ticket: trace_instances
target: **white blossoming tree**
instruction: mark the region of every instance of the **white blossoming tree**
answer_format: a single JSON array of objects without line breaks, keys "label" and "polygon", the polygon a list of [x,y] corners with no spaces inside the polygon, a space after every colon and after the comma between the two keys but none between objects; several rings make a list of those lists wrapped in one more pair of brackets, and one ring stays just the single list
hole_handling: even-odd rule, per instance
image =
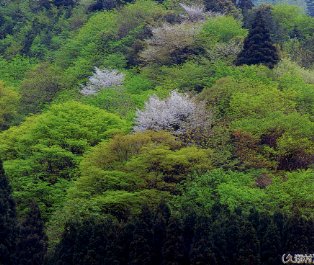
[{"label": "white blossoming tree", "polygon": [[146,49],[140,53],[140,57],[144,62],[151,63],[159,63],[164,64],[173,63],[177,63],[175,54],[179,54],[187,56],[187,49],[193,50],[195,38],[199,31],[200,31],[201,25],[200,23],[190,23],[174,24],[174,25],[165,23],[161,27],[153,28],[152,31],[152,38],[146,40]]},{"label": "white blossoming tree", "polygon": [[102,89],[114,86],[118,86],[122,85],[125,77],[123,73],[121,73],[117,70],[103,69],[102,70],[96,67],[94,73],[89,79],[87,83],[82,88],[81,93],[84,95],[91,95],[95,94]]},{"label": "white blossoming tree", "polygon": [[181,3],[180,2],[180,6],[183,8],[187,15],[187,18],[192,21],[200,21],[205,19],[206,17],[205,7],[202,5],[188,5]]},{"label": "white blossoming tree", "polygon": [[144,110],[138,110],[136,117],[134,131],[139,132],[137,131],[154,130],[156,131],[161,130],[167,130],[185,139],[198,141],[203,141],[201,138],[210,136],[211,132],[212,118],[211,114],[207,111],[203,102],[197,102],[192,98],[185,94],[181,94],[173,90],[167,99],[162,100],[155,96],[151,96],[145,105]]},{"label": "white blossoming tree", "polygon": [[221,16],[222,14],[217,12],[209,11],[206,12],[205,10],[205,6],[201,4],[188,5],[183,3],[178,4],[180,5],[185,12],[184,16],[182,17],[192,22],[196,22],[203,21],[208,17],[210,17]]}]

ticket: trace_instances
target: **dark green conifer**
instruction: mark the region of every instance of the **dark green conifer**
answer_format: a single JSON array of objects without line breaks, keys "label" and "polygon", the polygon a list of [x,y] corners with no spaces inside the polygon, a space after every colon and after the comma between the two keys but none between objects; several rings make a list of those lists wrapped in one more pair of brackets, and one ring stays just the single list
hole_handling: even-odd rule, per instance
[{"label": "dark green conifer", "polygon": [[17,231],[18,231],[17,226],[16,212],[14,199],[12,197],[12,192],[3,168],[2,162],[0,159],[0,265],[9,265],[13,264],[13,260],[15,251]]},{"label": "dark green conifer", "polygon": [[79,224],[74,222],[71,222],[66,225],[60,242],[57,247],[51,262],[52,264],[61,265],[74,265],[73,261],[75,252],[76,244],[76,239],[79,228]]},{"label": "dark green conifer", "polygon": [[311,252],[310,246],[313,245],[313,227],[309,229],[309,225],[308,227],[309,222],[304,219],[298,215],[299,216],[296,216],[288,217],[285,226],[284,232],[285,236],[284,249],[289,253],[307,253]]},{"label": "dark green conifer", "polygon": [[208,218],[200,218],[197,223],[192,244],[190,258],[190,264],[193,265],[199,265],[216,264],[216,261],[215,256],[213,252],[213,238],[211,226],[211,220]]},{"label": "dark green conifer", "polygon": [[262,264],[266,264],[273,265],[279,264],[281,260],[280,249],[280,241],[281,243],[280,233],[277,227],[271,219],[270,219],[265,226],[265,231],[260,231],[260,237],[261,251],[260,249],[261,256],[261,260]]},{"label": "dark green conifer", "polygon": [[153,248],[152,246],[153,242],[153,229],[152,214],[150,210],[146,205],[142,209],[141,213],[135,223],[135,229],[133,235],[133,239],[130,245],[129,260],[128,265],[141,265],[152,264],[152,260]]},{"label": "dark green conifer", "polygon": [[170,209],[169,209],[168,205],[164,202],[163,202],[158,206],[154,219],[153,230],[154,235],[153,246],[154,250],[152,258],[153,258],[152,265],[160,265],[162,261],[162,247],[164,243],[166,236],[166,227],[168,222],[171,215]]},{"label": "dark green conifer", "polygon": [[44,230],[44,223],[41,217],[39,206],[33,201],[30,206],[30,210],[24,222],[21,224],[17,246],[17,265],[43,265],[47,250],[47,237]]},{"label": "dark green conifer", "polygon": [[162,254],[163,262],[162,260],[162,265],[179,265],[183,264],[184,256],[184,244],[183,233],[182,224],[180,220],[174,217],[171,217],[167,226],[166,231],[166,235],[165,242],[163,245]]},{"label": "dark green conifer", "polygon": [[263,64],[271,68],[272,68],[278,63],[279,59],[278,53],[276,48],[273,44],[271,40],[270,34],[265,22],[261,11],[257,11],[255,19],[248,36],[244,42],[244,46],[237,59],[236,65],[241,65],[245,64],[249,65],[258,64]]}]

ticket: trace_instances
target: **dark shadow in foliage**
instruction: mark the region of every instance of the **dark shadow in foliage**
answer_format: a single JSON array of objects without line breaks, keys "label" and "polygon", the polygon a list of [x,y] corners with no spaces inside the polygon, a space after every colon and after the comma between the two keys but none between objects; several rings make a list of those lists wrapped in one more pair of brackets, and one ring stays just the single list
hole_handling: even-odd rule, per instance
[{"label": "dark shadow in foliage", "polygon": [[45,233],[44,228],[44,223],[41,217],[39,206],[33,201],[30,206],[30,210],[24,222],[20,225],[19,237],[17,242],[16,265],[40,265],[44,264],[44,260],[46,255],[48,239]]},{"label": "dark shadow in foliage", "polygon": [[76,1],[74,0],[54,0],[54,5],[55,5],[59,7],[61,6],[66,7],[73,7],[76,3]]},{"label": "dark shadow in foliage", "polygon": [[135,1],[131,0],[124,0],[126,1],[120,0],[97,0],[89,6],[88,11],[91,12],[106,10],[110,10],[114,8],[118,7],[126,3],[131,3]]},{"label": "dark shadow in foliage", "polygon": [[284,156],[279,157],[279,162],[278,169],[280,170],[284,170],[291,171],[299,169],[304,169],[308,168],[311,164],[314,164],[314,156],[311,154],[309,154],[300,149],[301,150],[296,150],[292,153],[289,153]]},{"label": "dark shadow in foliage", "polygon": [[12,191],[5,173],[3,167],[1,159],[0,162],[0,265],[9,265],[13,264],[14,254],[15,253],[16,241],[17,232],[18,232],[16,215],[15,204],[14,200],[12,197]]}]

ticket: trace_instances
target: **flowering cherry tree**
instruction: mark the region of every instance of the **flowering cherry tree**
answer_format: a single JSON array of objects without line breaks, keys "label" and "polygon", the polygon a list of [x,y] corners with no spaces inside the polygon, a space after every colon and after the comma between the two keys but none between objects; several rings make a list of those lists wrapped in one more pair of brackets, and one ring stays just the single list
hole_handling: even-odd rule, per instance
[{"label": "flowering cherry tree", "polygon": [[194,99],[185,94],[181,94],[173,90],[167,99],[162,100],[155,96],[153,96],[146,102],[144,110],[138,110],[136,117],[134,131],[156,130],[166,130],[176,134],[183,134],[190,133],[208,128],[211,126],[211,115],[206,110],[205,105],[201,102],[197,103]]},{"label": "flowering cherry tree", "polygon": [[102,70],[96,67],[94,73],[89,79],[87,83],[82,88],[81,93],[84,95],[91,95],[95,94],[102,89],[114,86],[117,86],[122,85],[125,77],[123,73],[118,72],[117,70],[103,69]]},{"label": "flowering cherry tree", "polygon": [[192,21],[200,21],[205,19],[206,17],[205,7],[202,5],[188,5],[181,3],[180,2],[180,6],[183,8],[187,15],[187,18]]},{"label": "flowering cherry tree", "polygon": [[[172,55],[188,48],[193,49],[195,38],[199,31],[201,27],[200,23],[192,23],[188,23],[176,24],[171,24],[165,23],[161,26],[156,28],[151,28],[152,34],[152,38],[145,40],[146,48],[140,53],[140,57],[144,62],[151,63],[160,63],[164,64],[169,63],[173,61]],[[186,52],[183,52],[184,55]]]},{"label": "flowering cherry tree", "polygon": [[185,12],[186,14],[182,16],[192,22],[204,21],[207,17],[210,17],[219,16],[223,14],[217,12],[209,11],[206,12],[205,9],[204,5],[194,4],[196,5],[188,5],[181,3],[180,4],[180,5]]}]

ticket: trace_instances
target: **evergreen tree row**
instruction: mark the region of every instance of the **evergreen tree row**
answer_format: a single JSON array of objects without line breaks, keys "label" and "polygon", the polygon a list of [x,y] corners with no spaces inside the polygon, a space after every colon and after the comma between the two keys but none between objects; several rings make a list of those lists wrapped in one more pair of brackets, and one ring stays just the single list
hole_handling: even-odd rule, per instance
[{"label": "evergreen tree row", "polygon": [[26,217],[22,223],[18,225],[14,200],[12,197],[12,191],[4,172],[1,159],[0,161],[0,265],[40,265],[44,263],[47,247],[47,237],[44,231],[44,224],[37,204],[33,202],[30,205],[30,209]]},{"label": "evergreen tree row", "polygon": [[314,248],[311,239],[311,230],[314,222],[304,220],[298,217],[288,217],[278,214],[272,216],[260,214],[256,211],[252,211],[249,216],[242,214],[240,210],[231,212],[219,204],[214,208],[210,216],[199,216],[194,213],[180,218],[170,214],[169,208],[162,204],[155,212],[145,206],[139,216],[125,224],[119,223],[110,218],[101,221],[93,220],[87,220],[82,223],[75,222],[68,224],[51,264],[64,265],[108,264],[133,265],[204,265],[212,264],[235,265],[277,265],[281,263],[281,256],[285,253],[308,253]]}]

